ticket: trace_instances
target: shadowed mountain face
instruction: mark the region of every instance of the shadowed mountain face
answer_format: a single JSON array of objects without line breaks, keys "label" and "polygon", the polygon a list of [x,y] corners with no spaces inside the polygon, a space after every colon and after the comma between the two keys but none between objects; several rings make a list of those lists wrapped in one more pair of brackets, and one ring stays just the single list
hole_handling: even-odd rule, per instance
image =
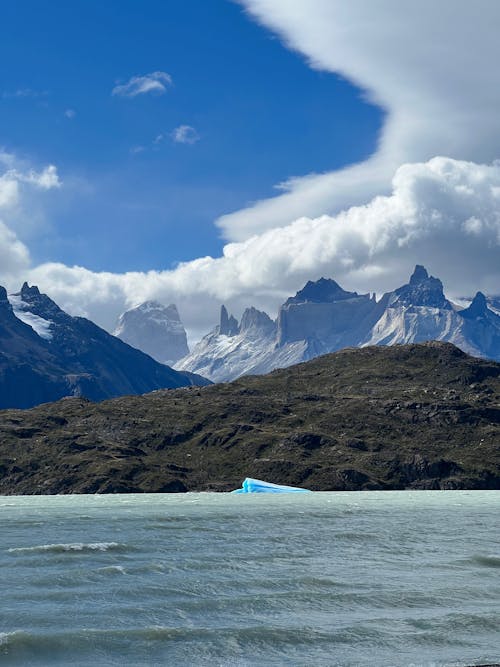
[{"label": "shadowed mountain face", "polygon": [[263,376],[245,377],[231,383],[199,388],[194,387],[96,403],[74,398],[24,411],[8,410],[0,413],[0,493],[139,492],[235,489],[246,476],[317,490],[500,488],[500,363],[475,359],[447,343],[427,343],[418,345],[348,349]]},{"label": "shadowed mountain face", "polygon": [[494,306],[495,300],[488,302],[480,292],[468,309],[461,310],[446,298],[441,280],[429,275],[423,266],[417,265],[408,283],[386,294],[377,302],[374,296],[345,291],[335,281],[322,278],[315,282],[309,282],[294,296],[286,300],[279,310],[275,326],[265,313],[260,313],[251,332],[242,325],[247,318],[246,313],[240,324],[223,308],[220,325],[200,341],[190,354],[176,364],[176,368],[199,373],[215,381],[227,381],[249,373],[264,373],[347,347],[360,347],[370,345],[389,345],[438,340],[451,342],[468,353],[476,356],[500,360],[500,318]]},{"label": "shadowed mountain face", "polygon": [[0,407],[29,407],[44,402],[56,400],[65,396],[84,396],[93,400],[100,400],[116,396],[149,392],[155,389],[184,386],[205,381],[175,371],[115,338],[85,318],[70,316],[59,308],[49,297],[39,292],[38,288],[24,284],[19,294],[8,297],[4,288],[0,288]]}]

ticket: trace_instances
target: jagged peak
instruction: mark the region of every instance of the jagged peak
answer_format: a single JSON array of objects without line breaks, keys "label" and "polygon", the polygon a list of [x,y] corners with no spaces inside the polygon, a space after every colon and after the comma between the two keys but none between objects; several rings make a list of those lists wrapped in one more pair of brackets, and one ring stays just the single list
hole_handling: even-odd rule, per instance
[{"label": "jagged peak", "polygon": [[416,265],[414,272],[410,278],[409,283],[395,290],[394,293],[396,301],[407,306],[422,306],[431,307],[449,310],[452,309],[452,305],[445,297],[441,280],[429,275],[426,269],[420,265]]},{"label": "jagged peak", "polygon": [[429,275],[427,271],[423,265],[416,265],[413,273],[410,278],[409,284],[412,285],[418,284],[424,281],[429,279]]},{"label": "jagged peak", "polygon": [[239,327],[239,331],[242,332],[251,328],[266,329],[274,327],[275,324],[268,314],[263,311],[260,311],[253,306],[246,309],[243,313]]},{"label": "jagged peak", "polygon": [[360,296],[355,292],[349,292],[345,290],[334,280],[322,277],[316,281],[308,281],[304,287],[296,293],[294,297],[288,298],[284,305],[303,303],[309,302],[316,303],[329,303]]},{"label": "jagged peak", "polygon": [[44,318],[52,319],[53,317],[62,315],[69,317],[50,297],[43,293],[41,293],[38,287],[34,285],[30,287],[28,283],[24,282],[19,293],[13,295],[20,297],[25,304],[28,304],[30,312]]},{"label": "jagged peak", "polygon": [[487,315],[489,311],[486,296],[482,292],[478,291],[470,305],[464,310],[460,311],[460,316],[468,318],[474,318],[483,316]]},{"label": "jagged peak", "polygon": [[28,282],[25,281],[22,286],[21,289],[20,294],[24,301],[24,297],[31,296],[38,296],[41,294],[39,289],[38,287],[34,285],[30,287],[28,283]]},{"label": "jagged peak", "polygon": [[220,315],[219,334],[230,336],[238,335],[239,331],[238,323],[236,319],[233,315],[229,315],[226,308],[223,304],[221,307]]}]

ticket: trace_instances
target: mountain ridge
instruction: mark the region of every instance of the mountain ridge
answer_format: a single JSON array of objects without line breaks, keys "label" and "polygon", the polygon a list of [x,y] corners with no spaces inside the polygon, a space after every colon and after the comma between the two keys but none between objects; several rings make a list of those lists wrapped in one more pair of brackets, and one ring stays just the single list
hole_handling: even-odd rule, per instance
[{"label": "mountain ridge", "polygon": [[206,383],[204,379],[188,373],[181,373],[157,362],[144,353],[131,347],[102,329],[88,319],[70,316],[46,295],[24,282],[21,291],[9,297],[5,289],[0,287],[0,408],[15,407],[27,408],[40,403],[56,400],[68,395],[84,396],[96,401],[120,395],[144,393],[156,389]]},{"label": "mountain ridge", "polygon": [[189,354],[174,365],[178,369],[199,373],[215,381],[229,381],[246,374],[264,373],[344,348],[372,345],[390,345],[439,340],[451,342],[464,351],[475,356],[500,360],[500,318],[484,295],[478,293],[470,305],[462,309],[445,297],[442,281],[428,274],[424,266],[417,264],[407,284],[386,293],[377,301],[374,295],[346,291],[334,280],[322,278],[315,282],[310,281],[292,297],[288,298],[280,308],[275,324],[266,314],[259,311],[259,322],[269,321],[269,327],[257,326],[250,336],[240,324],[222,308],[226,319],[202,339]]}]

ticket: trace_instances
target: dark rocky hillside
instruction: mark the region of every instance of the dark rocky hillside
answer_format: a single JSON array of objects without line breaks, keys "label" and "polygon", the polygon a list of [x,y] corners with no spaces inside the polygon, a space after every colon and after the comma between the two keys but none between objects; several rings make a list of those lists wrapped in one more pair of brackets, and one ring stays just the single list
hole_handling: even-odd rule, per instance
[{"label": "dark rocky hillside", "polygon": [[84,396],[93,400],[99,400],[127,394],[140,394],[161,388],[168,388],[209,383],[205,379],[191,373],[179,372],[157,362],[147,355],[106,332],[89,320],[81,317],[72,317],[62,310],[47,296],[39,292],[38,288],[24,284],[18,295],[14,295],[22,304],[22,312],[48,326],[47,336],[43,337],[16,315],[4,288],[0,286],[0,408],[16,407],[26,408],[67,396]]},{"label": "dark rocky hillside", "polygon": [[246,377],[227,384],[155,392],[144,396],[123,397],[96,404],[73,397],[25,411],[7,410],[0,412],[0,494],[90,492],[150,492],[200,490],[227,490],[238,487],[245,475],[320,490],[389,489],[500,489],[500,363],[475,359],[444,342],[402,346],[348,349],[263,376]]}]

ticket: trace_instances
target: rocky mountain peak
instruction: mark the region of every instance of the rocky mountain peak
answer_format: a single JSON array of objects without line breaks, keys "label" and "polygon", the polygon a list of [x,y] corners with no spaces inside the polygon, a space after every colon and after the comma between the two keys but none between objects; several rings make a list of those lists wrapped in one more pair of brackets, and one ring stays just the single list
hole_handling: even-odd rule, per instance
[{"label": "rocky mountain peak", "polygon": [[459,312],[462,317],[471,318],[483,317],[487,315],[489,311],[488,306],[487,300],[485,296],[482,292],[478,291],[475,296],[469,307]]},{"label": "rocky mountain peak", "polygon": [[127,312],[129,313],[134,311],[138,311],[142,314],[147,314],[156,313],[165,315],[169,320],[180,321],[179,313],[176,304],[170,304],[166,306],[156,301],[152,300],[144,302]]},{"label": "rocky mountain peak", "polygon": [[219,334],[230,336],[236,336],[239,332],[239,328],[238,323],[236,319],[233,315],[229,315],[226,308],[223,304],[221,307],[220,315]]},{"label": "rocky mountain peak", "polygon": [[344,290],[335,280],[322,277],[316,281],[308,281],[303,289],[299,290],[294,297],[291,297],[285,302],[284,307],[291,304],[310,303],[330,303],[359,296],[356,292],[349,292]]},{"label": "rocky mountain peak", "polygon": [[175,303],[166,306],[156,301],[147,301],[121,314],[113,334],[130,345],[148,354],[158,361],[171,365],[189,353],[186,333]]},{"label": "rocky mountain peak", "polygon": [[28,283],[28,282],[25,281],[22,286],[21,289],[20,294],[23,298],[25,297],[29,298],[30,297],[40,296],[40,291],[38,287],[34,286],[30,287]]},{"label": "rocky mountain peak", "polygon": [[264,330],[269,331],[275,328],[275,324],[267,314],[266,312],[260,311],[253,307],[250,307],[245,310],[242,316],[239,328],[240,333],[253,329]]},{"label": "rocky mountain peak", "polygon": [[412,275],[408,284],[396,289],[393,293],[395,297],[394,301],[406,306],[418,306],[431,307],[449,310],[452,310],[452,305],[446,298],[443,291],[443,284],[439,279],[429,275],[426,269],[422,265],[417,265]]},{"label": "rocky mountain peak", "polygon": [[416,265],[413,273],[408,284],[412,285],[416,285],[420,283],[429,279],[428,273],[424,266],[420,265]]},{"label": "rocky mountain peak", "polygon": [[61,319],[66,319],[70,317],[49,297],[45,294],[41,293],[37,286],[30,286],[25,281],[22,286],[21,291],[13,296],[18,296],[27,307],[28,310],[35,315],[50,320]]}]

